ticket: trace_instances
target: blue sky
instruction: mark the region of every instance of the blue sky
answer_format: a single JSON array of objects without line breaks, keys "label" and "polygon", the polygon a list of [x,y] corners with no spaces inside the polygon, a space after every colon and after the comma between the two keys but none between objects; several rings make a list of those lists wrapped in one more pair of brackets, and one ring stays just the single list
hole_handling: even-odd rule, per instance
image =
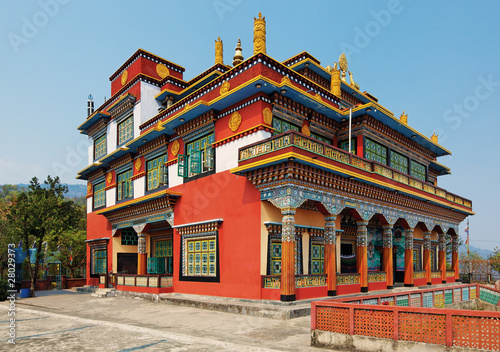
[{"label": "blue sky", "polygon": [[109,76],[140,47],[185,67],[185,78],[190,79],[214,63],[214,41],[219,35],[224,43],[224,60],[231,64],[237,39],[241,37],[244,57],[251,56],[253,18],[260,10],[267,20],[267,54],[282,61],[302,51],[308,51],[325,65],[332,65],[345,50],[353,77],[363,91],[368,91],[397,116],[404,110],[408,113],[409,124],[427,136],[437,131],[440,143],[454,154],[437,160],[452,169],[452,175],[439,178],[439,186],[472,200],[476,215],[470,218],[472,245],[487,249],[500,245],[499,226],[492,222],[498,212],[500,161],[498,144],[500,128],[497,103],[500,99],[500,20],[500,1],[444,1],[440,2],[403,0],[397,1],[281,1],[221,0],[185,1],[102,1],[48,0],[33,1],[3,0],[0,5],[0,94],[2,101],[2,122],[0,132],[0,183],[27,183],[34,175],[44,180],[47,175],[59,175],[64,182],[75,183],[76,172],[86,166],[87,138],[75,130],[86,118],[86,98],[93,93],[97,108],[110,93]]}]

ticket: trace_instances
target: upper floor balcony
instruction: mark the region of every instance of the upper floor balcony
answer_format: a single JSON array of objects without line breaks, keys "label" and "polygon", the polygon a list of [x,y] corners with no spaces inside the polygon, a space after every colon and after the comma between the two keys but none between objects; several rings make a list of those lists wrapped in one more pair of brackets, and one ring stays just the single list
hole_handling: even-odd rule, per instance
[{"label": "upper floor balcony", "polygon": [[250,171],[288,161],[293,161],[300,164],[307,165],[365,183],[411,196],[418,199],[429,202],[468,214],[473,214],[471,201],[451,193],[430,183],[419,180],[385,165],[360,157],[336,147],[321,142],[294,131],[289,131],[239,149],[238,166],[231,171],[237,174],[243,174]]}]

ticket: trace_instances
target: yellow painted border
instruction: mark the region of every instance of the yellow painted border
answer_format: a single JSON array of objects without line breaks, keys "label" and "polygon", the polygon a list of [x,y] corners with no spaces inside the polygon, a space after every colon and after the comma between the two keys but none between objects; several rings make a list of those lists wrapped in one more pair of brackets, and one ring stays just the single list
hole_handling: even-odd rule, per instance
[{"label": "yellow painted border", "polygon": [[181,194],[182,193],[165,190],[164,190],[151,194],[135,199],[118,204],[98,211],[95,213],[99,215],[110,211],[117,210],[121,208],[125,207],[153,198],[157,197],[161,195],[170,195],[181,196]]}]

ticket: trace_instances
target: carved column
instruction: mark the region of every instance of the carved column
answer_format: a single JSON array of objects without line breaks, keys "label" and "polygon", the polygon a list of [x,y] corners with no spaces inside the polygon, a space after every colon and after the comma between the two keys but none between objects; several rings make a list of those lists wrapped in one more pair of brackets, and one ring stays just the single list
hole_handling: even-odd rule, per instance
[{"label": "carved column", "polygon": [[424,250],[423,255],[423,267],[426,272],[426,279],[427,285],[431,285],[432,282],[431,277],[431,233],[432,232],[428,231],[423,233],[423,246]]},{"label": "carved column", "polygon": [[414,287],[414,275],[413,265],[414,267],[413,258],[413,228],[405,229],[405,257],[404,280],[404,286],[409,287]]},{"label": "carved column", "polygon": [[138,236],[138,250],[137,271],[137,275],[147,275],[147,264],[146,241],[146,228],[147,224],[143,224],[139,225],[132,226],[136,232]]},{"label": "carved column", "polygon": [[282,243],[281,272],[281,301],[295,301],[295,221],[294,217],[296,210],[295,208],[286,208],[282,210],[282,235],[281,239]]},{"label": "carved column", "polygon": [[367,229],[368,221],[357,221],[357,250],[356,254],[357,262],[357,271],[360,275],[361,292],[368,292],[368,278],[367,255]]},{"label": "carved column", "polygon": [[392,225],[384,225],[383,228],[383,270],[386,271],[387,286],[388,290],[393,288],[393,247],[393,235],[392,231],[393,227]]},{"label": "carved column", "polygon": [[325,216],[324,246],[325,266],[325,272],[327,276],[327,284],[328,296],[336,296],[336,240],[335,225],[336,216],[332,215]]},{"label": "carved column", "polygon": [[439,248],[438,259],[439,269],[441,272],[442,283],[446,283],[446,236],[444,233],[440,233],[439,236]]},{"label": "carved column", "polygon": [[459,258],[458,251],[459,245],[458,240],[458,236],[453,236],[452,234],[451,238],[452,250],[452,268],[454,271],[455,282],[459,280]]}]

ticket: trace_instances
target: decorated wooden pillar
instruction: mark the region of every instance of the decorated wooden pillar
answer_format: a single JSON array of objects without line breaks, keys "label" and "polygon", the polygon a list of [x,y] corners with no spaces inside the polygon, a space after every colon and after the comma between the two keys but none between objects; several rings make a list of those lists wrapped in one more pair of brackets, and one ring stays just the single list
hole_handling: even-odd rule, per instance
[{"label": "decorated wooden pillar", "polygon": [[324,246],[325,266],[325,272],[327,276],[327,284],[328,296],[336,296],[336,233],[335,224],[336,216],[333,215],[325,216]]},{"label": "decorated wooden pillar", "polygon": [[392,290],[393,286],[393,235],[392,231],[393,227],[392,225],[384,225],[383,228],[383,258],[382,256],[383,262],[383,270],[386,272],[387,288]]},{"label": "decorated wooden pillar", "polygon": [[455,282],[459,280],[459,256],[458,251],[459,245],[458,240],[458,236],[453,236],[452,234],[451,238],[452,250],[452,268],[454,271]]},{"label": "decorated wooden pillar", "polygon": [[409,287],[414,287],[414,274],[413,265],[414,267],[413,258],[413,228],[405,229],[405,256],[404,279],[404,286]]},{"label": "decorated wooden pillar", "polygon": [[146,228],[147,224],[143,224],[139,225],[132,226],[136,232],[138,236],[138,250],[137,271],[137,275],[147,275],[147,264],[146,241]]},{"label": "decorated wooden pillar", "polygon": [[294,216],[297,209],[291,208],[286,208],[282,210],[282,233],[281,240],[282,244],[281,275],[281,301],[295,301],[295,220]]},{"label": "decorated wooden pillar", "polygon": [[357,271],[360,276],[361,292],[368,292],[368,278],[367,255],[367,229],[368,221],[357,221],[357,249],[356,253],[357,265]]},{"label": "decorated wooden pillar", "polygon": [[432,232],[428,231],[423,233],[423,249],[424,247],[423,256],[423,267],[426,273],[426,279],[427,285],[431,285],[431,233]]},{"label": "decorated wooden pillar", "polygon": [[446,236],[444,233],[440,233],[439,236],[439,248],[438,259],[439,269],[441,272],[442,283],[446,283]]}]

